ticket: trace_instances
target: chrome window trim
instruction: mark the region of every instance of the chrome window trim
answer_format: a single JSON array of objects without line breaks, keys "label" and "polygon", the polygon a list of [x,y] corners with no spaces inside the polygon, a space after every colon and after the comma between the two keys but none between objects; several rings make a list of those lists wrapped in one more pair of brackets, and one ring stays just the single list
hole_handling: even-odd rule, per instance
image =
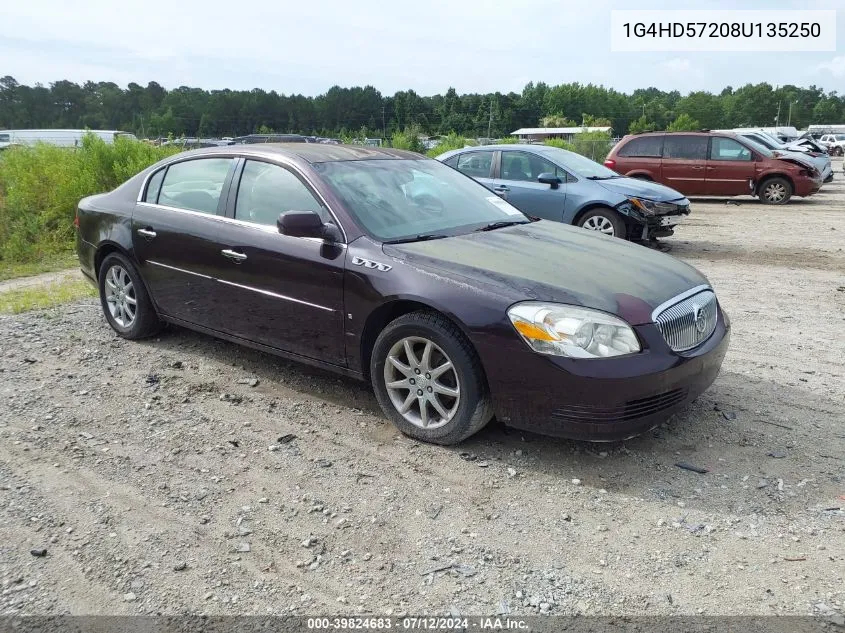
[{"label": "chrome window trim", "polygon": [[[151,203],[140,201],[137,204],[169,211],[184,213],[214,220],[219,222],[237,225],[268,233],[281,235],[276,228],[268,225],[245,221],[214,214],[205,213],[187,209],[183,209],[155,203]],[[298,239],[319,243],[329,244],[333,246],[345,249],[348,245],[345,243],[332,243],[316,237],[291,238]]]},{"label": "chrome window trim", "polygon": [[[274,227],[228,218],[214,214],[205,214],[191,210],[150,203],[142,199],[146,191],[150,178],[159,171],[168,168],[174,164],[191,160],[200,160],[210,158],[227,158],[231,160],[242,158],[247,160],[251,159],[276,165],[282,168],[287,168],[307,183],[313,192],[332,217],[336,226],[340,229],[343,236],[343,245],[348,244],[348,236],[336,213],[327,202],[323,195],[314,184],[313,180],[291,163],[275,160],[265,154],[242,151],[236,154],[228,152],[224,154],[211,153],[187,157],[179,156],[147,174],[142,181],[136,200],[137,203],[158,207],[174,211],[197,213],[206,217],[216,217],[250,226],[264,227],[268,228],[273,232],[277,232]],[[233,179],[230,187],[235,184]]]},{"label": "chrome window trim", "polygon": [[165,264],[152,260],[145,261],[150,264],[186,274],[218,282],[227,285],[236,287],[279,299],[311,307],[330,312],[338,311],[335,309],[305,301],[270,291],[225,280]]},{"label": "chrome window trim", "polygon": [[654,309],[651,315],[651,321],[655,324],[658,315],[668,308],[694,295],[706,290],[713,291],[712,287],[706,284],[703,284],[695,287],[662,303]]}]

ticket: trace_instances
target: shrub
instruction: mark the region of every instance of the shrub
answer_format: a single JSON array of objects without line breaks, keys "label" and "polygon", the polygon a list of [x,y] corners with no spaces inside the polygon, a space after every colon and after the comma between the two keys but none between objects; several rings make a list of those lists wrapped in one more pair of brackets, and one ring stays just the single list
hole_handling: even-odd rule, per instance
[{"label": "shrub", "polygon": [[422,143],[419,138],[420,130],[419,126],[410,126],[401,131],[396,131],[391,138],[390,145],[392,148],[408,150],[415,152],[422,153],[425,151]]},{"label": "shrub", "polygon": [[466,145],[466,139],[452,131],[451,133],[441,139],[440,143],[426,152],[426,155],[433,158],[445,152],[457,149],[463,149]]},{"label": "shrub", "polygon": [[0,263],[5,266],[13,263],[30,262],[70,249],[73,238],[73,221],[76,205],[82,197],[110,190],[153,163],[178,151],[175,147],[155,147],[132,139],[119,138],[111,145],[92,135],[87,135],[79,148],[67,148],[41,143],[31,147],[18,147],[5,150],[0,156]]}]

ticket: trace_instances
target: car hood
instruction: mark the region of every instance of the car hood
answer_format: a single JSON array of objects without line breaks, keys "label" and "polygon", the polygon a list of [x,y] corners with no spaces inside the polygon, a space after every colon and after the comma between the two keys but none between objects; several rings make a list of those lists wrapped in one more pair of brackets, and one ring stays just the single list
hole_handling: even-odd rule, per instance
[{"label": "car hood", "polygon": [[610,191],[626,196],[634,196],[639,197],[657,202],[665,202],[670,201],[678,203],[687,199],[682,194],[675,190],[663,185],[645,180],[625,177],[602,180],[597,180],[595,182]]},{"label": "car hood", "polygon": [[384,244],[385,254],[417,269],[427,270],[503,297],[509,303],[524,300],[543,300],[583,306],[615,314],[634,325],[652,322],[651,314],[656,307],[678,295],[700,285],[709,285],[707,279],[696,269],[672,257],[642,246],[583,229],[543,220],[533,223],[435,240],[395,245]]}]

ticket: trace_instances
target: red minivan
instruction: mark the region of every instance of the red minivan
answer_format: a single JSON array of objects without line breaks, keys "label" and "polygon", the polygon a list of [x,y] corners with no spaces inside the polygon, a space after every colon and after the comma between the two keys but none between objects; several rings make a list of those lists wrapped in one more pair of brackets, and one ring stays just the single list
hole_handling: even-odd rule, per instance
[{"label": "red minivan", "polygon": [[793,196],[805,197],[815,193],[821,188],[821,176],[811,163],[792,156],[784,156],[748,139],[729,133],[699,132],[655,132],[624,136],[612,149],[605,162],[606,166],[623,175],[662,183],[688,196],[705,195],[731,196],[754,195],[767,204],[783,204]]}]

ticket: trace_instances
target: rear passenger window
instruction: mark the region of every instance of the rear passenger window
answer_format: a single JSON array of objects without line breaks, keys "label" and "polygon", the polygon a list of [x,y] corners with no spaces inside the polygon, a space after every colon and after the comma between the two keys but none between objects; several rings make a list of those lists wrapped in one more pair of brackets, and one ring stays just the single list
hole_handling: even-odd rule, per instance
[{"label": "rear passenger window", "polygon": [[635,138],[624,145],[617,154],[618,156],[629,157],[661,157],[662,154],[663,136],[650,136],[646,137]]},{"label": "rear passenger window", "polygon": [[684,135],[666,135],[663,147],[663,158],[676,159],[701,160],[706,159],[708,143],[708,137],[704,136]]},{"label": "rear passenger window", "polygon": [[166,171],[157,204],[216,215],[223,186],[232,163],[231,158],[209,158],[184,161],[170,165]]},{"label": "rear passenger window", "polygon": [[153,174],[152,176],[148,181],[147,188],[145,194],[144,201],[153,204],[157,203],[162,182],[166,169],[162,169]]},{"label": "rear passenger window", "polygon": [[752,161],[752,152],[743,145],[733,139],[721,137],[713,137],[711,147],[710,160],[737,161]]},{"label": "rear passenger window", "polygon": [[245,164],[238,189],[235,213],[235,218],[243,221],[266,225],[275,226],[280,214],[289,211],[313,211],[319,214],[324,222],[330,221],[330,216],[302,181],[290,171],[274,164],[248,160]]},{"label": "rear passenger window", "polygon": [[477,152],[470,152],[459,155],[457,163],[457,169],[467,175],[476,178],[489,178],[490,174],[493,157],[493,151],[479,151]]}]

